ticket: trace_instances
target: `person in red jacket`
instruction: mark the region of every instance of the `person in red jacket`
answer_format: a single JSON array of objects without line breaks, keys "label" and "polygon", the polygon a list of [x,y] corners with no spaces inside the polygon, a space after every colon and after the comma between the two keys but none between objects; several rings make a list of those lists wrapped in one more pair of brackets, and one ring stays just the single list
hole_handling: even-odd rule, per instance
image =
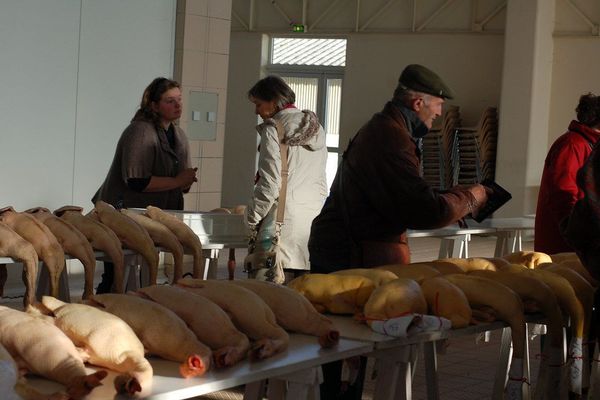
[{"label": "person in red jacket", "polygon": [[571,121],[567,131],[554,142],[549,151],[546,158],[538,197],[535,227],[534,250],[550,254],[575,251],[563,238],[559,229],[560,222],[571,213],[575,203],[583,197],[583,192],[577,185],[576,181],[577,173],[589,156],[594,146],[600,137],[600,98],[590,93],[581,96],[576,110],[578,119]]}]

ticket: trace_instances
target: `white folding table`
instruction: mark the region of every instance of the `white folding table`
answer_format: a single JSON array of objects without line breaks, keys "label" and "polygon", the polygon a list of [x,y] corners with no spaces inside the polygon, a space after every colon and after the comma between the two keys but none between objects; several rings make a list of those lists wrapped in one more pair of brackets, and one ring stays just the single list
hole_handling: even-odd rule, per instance
[{"label": "white folding table", "polygon": [[425,230],[414,230],[408,229],[407,234],[408,238],[418,238],[427,237],[440,238],[441,242],[438,257],[439,259],[446,258],[469,258],[469,243],[471,239],[471,235],[491,233],[495,232],[495,228],[481,227],[476,227],[460,228],[457,224],[439,229]]},{"label": "white folding table", "polygon": [[494,257],[499,257],[513,252],[522,250],[522,242],[523,232],[533,230],[535,223],[534,218],[528,217],[522,218],[495,218],[487,219],[480,223],[472,220],[467,220],[468,227],[462,228],[455,224],[440,229],[422,230],[414,230],[408,229],[407,234],[408,238],[432,237],[441,239],[440,248],[438,258],[469,258],[469,253],[468,246],[472,235],[491,235],[497,237],[496,245],[494,253]]},{"label": "white folding table", "polygon": [[[174,362],[152,357],[149,360],[154,369],[152,386],[143,392],[143,398],[155,400],[172,400],[185,399],[270,378],[283,377],[293,384],[294,376],[298,375],[300,386],[318,390],[318,381],[307,385],[302,379],[306,372],[326,363],[371,352],[374,347],[371,343],[342,338],[336,347],[328,349],[321,348],[316,337],[291,333],[289,346],[286,351],[264,360],[258,361],[245,360],[231,367],[223,369],[210,369],[204,376],[185,379],[179,375],[179,365]],[[115,376],[113,371],[104,379],[103,385],[94,389],[85,399],[91,400],[120,399],[129,399],[129,397],[116,395],[112,382]],[[28,382],[35,388],[44,393],[50,393],[64,389],[61,384],[38,377],[28,377]],[[276,392],[270,400],[285,399],[301,399],[298,395],[307,392],[298,387],[296,391]],[[90,373],[95,369],[89,368]]]},{"label": "white folding table", "polygon": [[469,223],[470,227],[486,229],[492,229],[496,232],[492,233],[497,239],[494,256],[498,257],[518,251],[522,251],[522,240],[524,231],[532,231],[535,227],[535,218],[524,217],[522,218],[495,218],[487,219],[479,223],[473,221]]},{"label": "white folding table", "polygon": [[[473,325],[463,328],[440,331],[419,333],[406,338],[400,338],[379,334],[373,331],[366,325],[346,316],[330,316],[335,325],[340,331],[341,337],[372,342],[374,347],[374,351],[368,355],[376,359],[377,379],[375,386],[374,400],[388,400],[395,399],[410,400],[412,396],[412,376],[415,363],[417,359],[419,346],[423,346],[428,400],[436,400],[440,399],[437,372],[437,341],[455,337],[473,335],[495,330],[502,330],[502,337],[498,365],[492,397],[494,399],[502,399],[511,355],[511,338],[509,325],[502,321]],[[529,369],[528,348],[526,340],[524,367],[524,375],[529,380]],[[536,314],[527,316],[527,322],[534,323],[543,323],[544,319],[542,315]],[[529,388],[523,387],[526,392]]]}]

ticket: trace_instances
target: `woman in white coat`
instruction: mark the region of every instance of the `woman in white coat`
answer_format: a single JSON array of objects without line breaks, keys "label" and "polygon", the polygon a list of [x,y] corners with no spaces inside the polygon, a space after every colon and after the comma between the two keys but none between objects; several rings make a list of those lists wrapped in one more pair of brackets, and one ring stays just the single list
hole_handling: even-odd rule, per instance
[{"label": "woman in white coat", "polygon": [[[253,195],[247,210],[247,220],[252,232],[250,247],[254,247],[254,253],[269,251],[275,231],[275,223],[280,189],[282,184],[281,171],[281,156],[277,128],[277,122],[283,128],[284,134],[283,143],[288,145],[288,176],[284,217],[279,244],[278,262],[282,263],[287,280],[310,270],[308,249],[307,245],[312,221],[319,213],[327,194],[326,172],[327,150],[325,133],[313,111],[296,109],[294,92],[280,77],[268,76],[255,84],[248,92],[249,99],[255,106],[255,113],[263,119],[263,123],[257,126],[256,130],[260,136],[258,167]],[[256,270],[249,274],[255,276]]]}]

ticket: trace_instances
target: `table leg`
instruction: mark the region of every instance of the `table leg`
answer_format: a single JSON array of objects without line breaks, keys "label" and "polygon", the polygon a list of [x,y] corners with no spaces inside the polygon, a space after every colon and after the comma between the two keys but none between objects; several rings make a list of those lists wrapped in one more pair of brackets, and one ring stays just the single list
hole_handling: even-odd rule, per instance
[{"label": "table leg", "polygon": [[427,396],[428,400],[439,400],[439,388],[437,370],[436,341],[424,343],[424,350],[425,372],[426,376]]},{"label": "table leg", "polygon": [[392,399],[403,400],[412,400],[412,375],[413,365],[416,361],[417,355],[417,345],[408,345],[395,349],[388,349],[373,353],[369,356],[376,357],[376,365],[377,379],[375,383],[374,400],[388,400]]},{"label": "table leg", "polygon": [[[49,273],[46,266],[41,263],[38,265],[39,273],[39,277],[37,277],[37,281],[36,298],[41,301],[42,296],[51,294],[50,285],[50,280]],[[68,277],[67,266],[65,261],[65,265],[63,269],[59,278],[59,293],[58,298],[63,301],[70,302],[70,295]]]},{"label": "table leg", "polygon": [[470,239],[470,234],[464,234],[466,235],[461,235],[441,238],[441,241],[439,255],[439,259],[446,258],[468,258],[468,242]]},{"label": "table leg", "polygon": [[261,381],[252,382],[245,385],[245,389],[244,393],[243,400],[261,400],[265,392],[266,382],[265,380],[259,380]]},{"label": "table leg", "polygon": [[[133,291],[139,289],[140,285],[138,276],[139,270],[139,260],[137,254],[130,255],[126,255],[124,258],[123,273],[123,288],[126,293],[129,289]],[[113,279],[117,279],[116,273]],[[113,285],[113,291],[115,286]]]},{"label": "table leg", "polygon": [[398,381],[399,364],[391,358],[377,358],[376,361],[377,378],[373,398],[375,400],[388,400],[392,399],[394,394],[396,391],[396,385]]},{"label": "table leg", "polygon": [[412,400],[412,366],[410,362],[404,362],[399,364],[399,378],[400,382],[404,381],[403,389],[399,391],[397,387],[394,399],[397,400]]},{"label": "table leg", "polygon": [[[275,400],[286,400],[286,393],[288,392],[287,383],[284,379],[269,378],[267,385],[267,398]],[[307,392],[303,391],[302,395],[304,395],[303,399],[306,399],[306,393]]]},{"label": "table leg", "polygon": [[140,287],[145,287],[150,285],[150,275],[149,268],[150,268],[147,262],[141,257],[139,258],[140,278]]},{"label": "table leg", "polygon": [[310,399],[319,400],[320,397],[319,386],[323,379],[321,368],[317,367],[274,378],[269,379],[267,390],[267,398],[276,400],[278,399],[293,400],[305,400]]},{"label": "table leg", "polygon": [[599,351],[599,345],[595,340],[592,345],[595,347],[594,354],[591,371],[590,381],[590,385],[588,393],[588,399],[596,399],[600,398],[600,375],[599,360],[598,362],[600,356]]},{"label": "table leg", "polygon": [[203,249],[202,251],[205,262],[203,274],[203,279],[217,279],[217,271],[218,265],[219,249]]},{"label": "table leg", "polygon": [[466,234],[464,240],[464,258],[469,258],[469,243],[471,239],[471,234]]},{"label": "table leg", "polygon": [[525,339],[524,348],[523,371],[523,375],[526,379],[526,383],[525,381],[522,386],[523,399],[531,399],[530,388],[530,384],[531,380],[530,373],[530,368],[529,345],[529,332],[528,325],[526,322],[525,327]]},{"label": "table leg", "polygon": [[492,397],[493,400],[502,400],[504,397],[504,388],[506,384],[512,351],[512,341],[510,328],[503,328],[500,349],[500,353],[498,367],[496,374],[493,390]]},{"label": "table leg", "polygon": [[497,238],[494,255],[496,257],[501,257],[504,255],[514,252],[513,247],[514,249],[514,243],[511,244],[512,232],[506,231],[497,231],[496,234]]},{"label": "table leg", "polygon": [[228,279],[230,280],[234,280],[235,271],[236,267],[235,248],[230,248],[229,250],[229,254],[227,266],[228,272]]}]

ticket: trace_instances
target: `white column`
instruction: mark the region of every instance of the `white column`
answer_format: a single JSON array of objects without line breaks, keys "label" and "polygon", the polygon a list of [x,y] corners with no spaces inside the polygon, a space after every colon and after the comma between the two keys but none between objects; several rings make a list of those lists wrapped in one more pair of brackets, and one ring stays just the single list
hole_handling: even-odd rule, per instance
[{"label": "white column", "polygon": [[500,114],[496,171],[496,180],[513,194],[513,199],[498,212],[498,216],[519,216],[535,212],[540,179],[547,148],[553,54],[553,37],[555,0],[508,0],[505,36],[505,48],[500,106],[499,110]]}]

